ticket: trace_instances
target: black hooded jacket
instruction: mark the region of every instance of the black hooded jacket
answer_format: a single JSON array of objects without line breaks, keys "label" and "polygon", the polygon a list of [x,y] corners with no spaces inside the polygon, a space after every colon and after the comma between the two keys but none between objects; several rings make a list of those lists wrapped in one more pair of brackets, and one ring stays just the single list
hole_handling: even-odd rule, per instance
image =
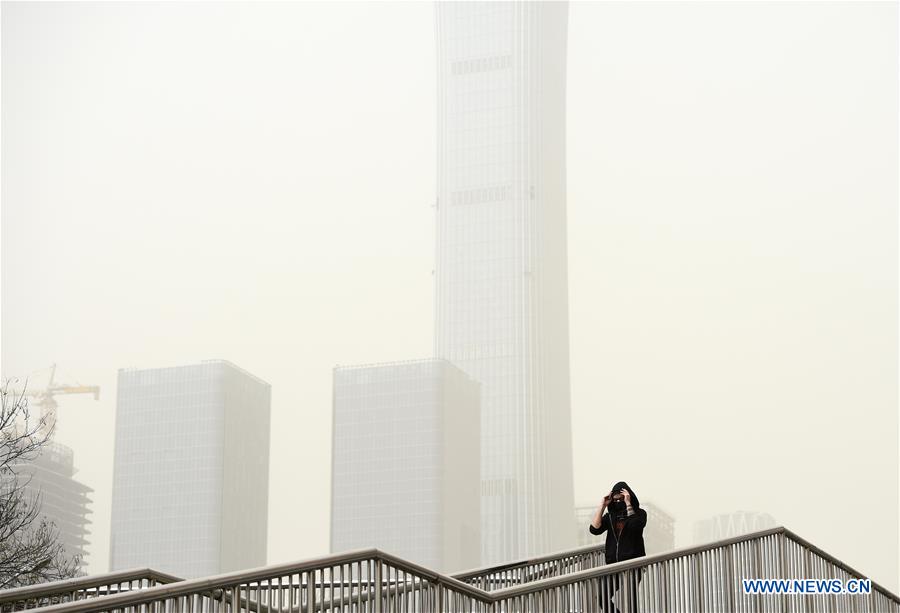
[{"label": "black hooded jacket", "polygon": [[647,512],[642,510],[637,496],[625,482],[617,482],[611,491],[616,492],[623,488],[629,492],[634,513],[630,516],[625,516],[624,504],[621,512],[625,523],[620,536],[615,535],[614,523],[616,515],[616,509],[610,509],[614,517],[611,523],[610,512],[604,513],[601,519],[600,527],[596,528],[589,523],[589,530],[591,534],[598,535],[606,531],[605,555],[606,563],[612,563],[626,560],[646,555],[644,545],[643,532],[647,519]]}]

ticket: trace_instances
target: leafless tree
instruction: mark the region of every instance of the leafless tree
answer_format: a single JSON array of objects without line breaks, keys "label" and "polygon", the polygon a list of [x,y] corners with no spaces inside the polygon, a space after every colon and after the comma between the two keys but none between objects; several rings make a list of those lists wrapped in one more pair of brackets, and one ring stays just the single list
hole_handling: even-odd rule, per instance
[{"label": "leafless tree", "polygon": [[32,419],[24,388],[18,395],[8,379],[0,389],[3,404],[0,408],[0,589],[73,577],[79,573],[81,562],[80,555],[68,555],[59,539],[58,528],[40,513],[40,496],[30,493],[27,488],[30,478],[27,474],[20,474],[20,469],[39,454],[52,435],[53,425],[44,430],[44,417]]}]

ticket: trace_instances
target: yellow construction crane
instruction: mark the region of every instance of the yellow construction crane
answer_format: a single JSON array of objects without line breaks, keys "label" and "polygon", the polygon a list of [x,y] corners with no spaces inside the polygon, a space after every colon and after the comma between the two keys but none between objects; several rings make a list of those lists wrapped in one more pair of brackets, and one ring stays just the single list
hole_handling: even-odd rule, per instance
[{"label": "yellow construction crane", "polygon": [[69,394],[92,393],[95,400],[99,400],[99,386],[92,386],[57,384],[54,383],[56,364],[52,364],[51,373],[46,389],[26,392],[27,396],[38,398],[38,403],[41,408],[41,417],[42,421],[41,434],[48,434],[56,423],[56,411],[58,406],[54,396],[64,394]]}]

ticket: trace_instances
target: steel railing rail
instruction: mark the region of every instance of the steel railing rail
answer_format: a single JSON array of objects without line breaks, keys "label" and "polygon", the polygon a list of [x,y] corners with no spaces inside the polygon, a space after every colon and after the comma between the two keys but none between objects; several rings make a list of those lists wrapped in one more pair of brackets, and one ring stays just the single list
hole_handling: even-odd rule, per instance
[{"label": "steel railing rail", "polygon": [[[49,606],[41,610],[45,613],[81,613],[127,610],[138,607],[142,610],[178,611],[216,611],[237,610],[232,604],[240,601],[242,610],[264,613],[275,610],[285,612],[284,591],[288,591],[292,610],[311,613],[330,603],[335,607],[347,607],[355,603],[359,610],[390,610],[391,605],[402,598],[406,603],[411,595],[418,606],[409,610],[432,610],[447,603],[492,602],[488,593],[451,577],[430,570],[374,548],[370,548],[301,561],[183,581],[135,592],[108,596],[99,601],[81,601]],[[365,575],[367,583],[365,600],[362,590],[347,591],[346,587],[353,584],[354,574],[357,582]],[[410,579],[417,579],[418,583],[410,585]],[[352,579],[348,584],[345,575]]]},{"label": "steel railing rail", "polygon": [[106,596],[128,590],[149,588],[161,584],[166,584],[181,581],[179,577],[147,568],[137,568],[96,575],[78,577],[14,588],[0,590],[0,613],[34,608],[69,601]]},{"label": "steel railing rail", "polygon": [[650,589],[636,590],[635,594],[617,595],[618,605],[622,612],[656,611],[693,613],[699,611],[808,611],[900,613],[900,598],[876,582],[871,582],[873,594],[743,594],[741,582],[742,578],[827,579],[861,579],[865,576],[782,526],[722,540],[629,560],[491,592],[496,601],[514,607],[506,610],[544,610],[603,611],[602,604],[614,598],[617,584],[628,585],[639,572],[649,581]]},{"label": "steel railing rail", "polygon": [[605,544],[584,546],[579,548],[566,550],[518,561],[483,567],[452,573],[450,576],[485,590],[489,590],[512,586],[543,578],[599,566],[605,563]]},{"label": "steel railing rail", "polygon": [[504,613],[557,612],[594,613],[614,604],[624,613],[649,612],[671,613],[777,611],[781,613],[808,611],[900,613],[900,598],[873,581],[871,594],[744,594],[740,579],[842,579],[865,578],[861,574],[783,527],[779,527],[719,541],[569,573],[494,590],[487,591],[375,549],[358,550],[315,559],[248,570],[149,588],[144,590],[45,607],[45,613],[98,613],[105,610],[126,613],[288,613],[338,612],[359,613],[415,612]]},{"label": "steel railing rail", "polygon": [[[448,576],[484,590],[500,588],[598,566],[604,563],[605,544],[585,546],[503,564],[481,567],[453,573]],[[365,602],[371,598],[372,589],[351,581],[340,586],[350,590],[350,600]],[[417,578],[404,585],[391,588],[391,593],[401,592],[404,587],[411,590],[418,589]],[[316,602],[315,611],[326,610],[338,604],[327,599],[323,602]],[[279,590],[291,589],[300,590],[307,586],[295,584],[287,586],[282,582],[273,589]],[[245,606],[261,607],[262,613],[267,613],[268,609],[265,598],[257,604],[246,604],[246,599],[241,599]],[[432,572],[422,567],[418,568],[423,571]]]}]

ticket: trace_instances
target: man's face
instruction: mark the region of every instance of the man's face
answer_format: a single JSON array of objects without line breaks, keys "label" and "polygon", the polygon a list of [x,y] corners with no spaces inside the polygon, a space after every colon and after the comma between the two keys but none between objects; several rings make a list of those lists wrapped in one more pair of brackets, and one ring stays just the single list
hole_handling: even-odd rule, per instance
[{"label": "man's face", "polygon": [[619,501],[624,499],[622,495],[621,490],[617,491],[613,491],[612,493],[611,500],[615,501]]}]

